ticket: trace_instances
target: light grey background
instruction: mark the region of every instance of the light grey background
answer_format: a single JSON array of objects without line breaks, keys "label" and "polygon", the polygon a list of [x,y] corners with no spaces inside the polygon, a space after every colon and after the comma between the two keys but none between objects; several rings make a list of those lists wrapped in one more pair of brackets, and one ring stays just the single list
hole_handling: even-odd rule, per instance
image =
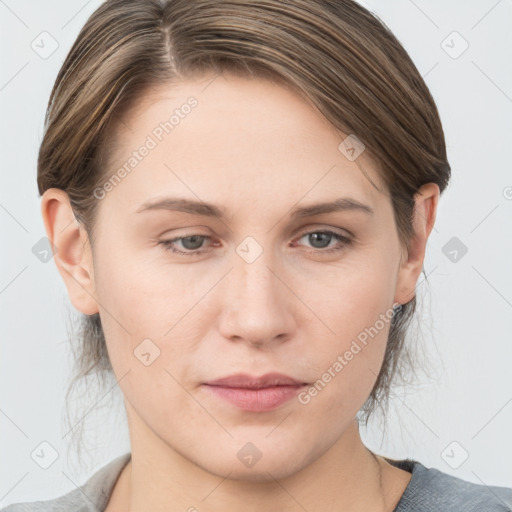
[{"label": "light grey background", "polygon": [[[470,481],[490,485],[512,485],[512,428],[512,262],[512,35],[512,0],[449,1],[373,0],[362,3],[378,14],[404,44],[429,86],[439,108],[443,122],[453,174],[451,184],[441,199],[436,225],[428,244],[425,268],[429,281],[418,286],[418,295],[423,298],[423,342],[431,365],[414,388],[394,392],[386,436],[382,436],[382,425],[376,420],[362,436],[369,447],[393,458],[408,457]],[[2,70],[0,78],[1,154],[0,222],[2,233],[0,288],[1,342],[0,374],[2,379],[0,410],[0,507],[16,501],[52,498],[76,487],[101,466],[130,448],[121,405],[109,416],[106,410],[86,415],[91,451],[80,467],[67,455],[69,437],[60,420],[70,367],[65,317],[70,302],[53,260],[43,264],[31,250],[45,235],[36,185],[36,157],[42,134],[45,108],[58,71],[81,26],[101,1],[51,1],[39,2],[0,0]],[[41,469],[30,454],[52,451],[41,442],[49,443],[60,455],[48,469]],[[462,256],[461,243],[468,249]],[[52,44],[59,46],[51,55]]]}]

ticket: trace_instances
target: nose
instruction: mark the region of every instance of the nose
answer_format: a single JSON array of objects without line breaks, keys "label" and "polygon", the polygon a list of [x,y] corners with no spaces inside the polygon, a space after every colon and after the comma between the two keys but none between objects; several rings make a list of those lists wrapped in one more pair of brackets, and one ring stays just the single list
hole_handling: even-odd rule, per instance
[{"label": "nose", "polygon": [[292,337],[296,328],[296,321],[294,314],[297,309],[297,300],[286,283],[287,275],[282,266],[278,266],[269,251],[263,251],[255,261],[249,262],[235,253],[233,260],[233,268],[225,278],[221,292],[223,296],[221,307],[220,330],[225,339],[235,342],[245,342],[259,348],[282,343]]}]

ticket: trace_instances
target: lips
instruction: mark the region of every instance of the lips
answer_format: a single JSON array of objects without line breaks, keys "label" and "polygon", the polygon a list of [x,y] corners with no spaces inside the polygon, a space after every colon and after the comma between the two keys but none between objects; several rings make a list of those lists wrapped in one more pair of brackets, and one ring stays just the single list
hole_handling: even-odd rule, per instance
[{"label": "lips", "polygon": [[277,373],[269,373],[260,377],[256,377],[244,374],[238,374],[207,382],[208,385],[232,388],[258,389],[279,386],[295,386],[305,384],[304,382],[301,382],[283,374]]},{"label": "lips", "polygon": [[279,407],[297,395],[299,390],[307,384],[280,373],[269,373],[260,377],[243,374],[238,374],[215,380],[206,382],[204,388],[218,398],[228,402],[238,408],[246,411],[257,412],[269,411]]}]

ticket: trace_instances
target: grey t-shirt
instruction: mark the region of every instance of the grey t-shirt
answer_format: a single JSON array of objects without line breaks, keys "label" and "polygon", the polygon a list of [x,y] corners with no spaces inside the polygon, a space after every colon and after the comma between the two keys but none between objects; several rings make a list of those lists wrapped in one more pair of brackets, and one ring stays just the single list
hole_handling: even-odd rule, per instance
[{"label": "grey t-shirt", "polygon": [[[412,473],[411,479],[394,511],[396,512],[512,512],[512,488],[474,484],[432,468],[427,468],[419,462],[410,459],[396,460],[386,458],[388,462],[402,469]],[[0,512],[101,512],[105,510],[118,476],[132,455],[128,453],[113,460],[99,470],[80,488],[52,500],[11,504],[4,508]]]}]

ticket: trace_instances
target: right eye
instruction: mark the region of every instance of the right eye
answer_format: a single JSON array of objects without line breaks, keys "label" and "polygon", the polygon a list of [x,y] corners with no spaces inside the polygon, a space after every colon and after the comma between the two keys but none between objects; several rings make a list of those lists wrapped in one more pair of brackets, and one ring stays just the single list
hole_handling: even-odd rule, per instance
[{"label": "right eye", "polygon": [[[202,249],[201,248],[203,240],[211,238],[211,237],[204,235],[200,235],[196,234],[194,235],[189,235],[159,242],[159,243],[163,245],[166,250],[177,254],[189,256],[202,254],[207,251]],[[180,250],[175,247],[177,242],[181,243],[185,250]]]}]

